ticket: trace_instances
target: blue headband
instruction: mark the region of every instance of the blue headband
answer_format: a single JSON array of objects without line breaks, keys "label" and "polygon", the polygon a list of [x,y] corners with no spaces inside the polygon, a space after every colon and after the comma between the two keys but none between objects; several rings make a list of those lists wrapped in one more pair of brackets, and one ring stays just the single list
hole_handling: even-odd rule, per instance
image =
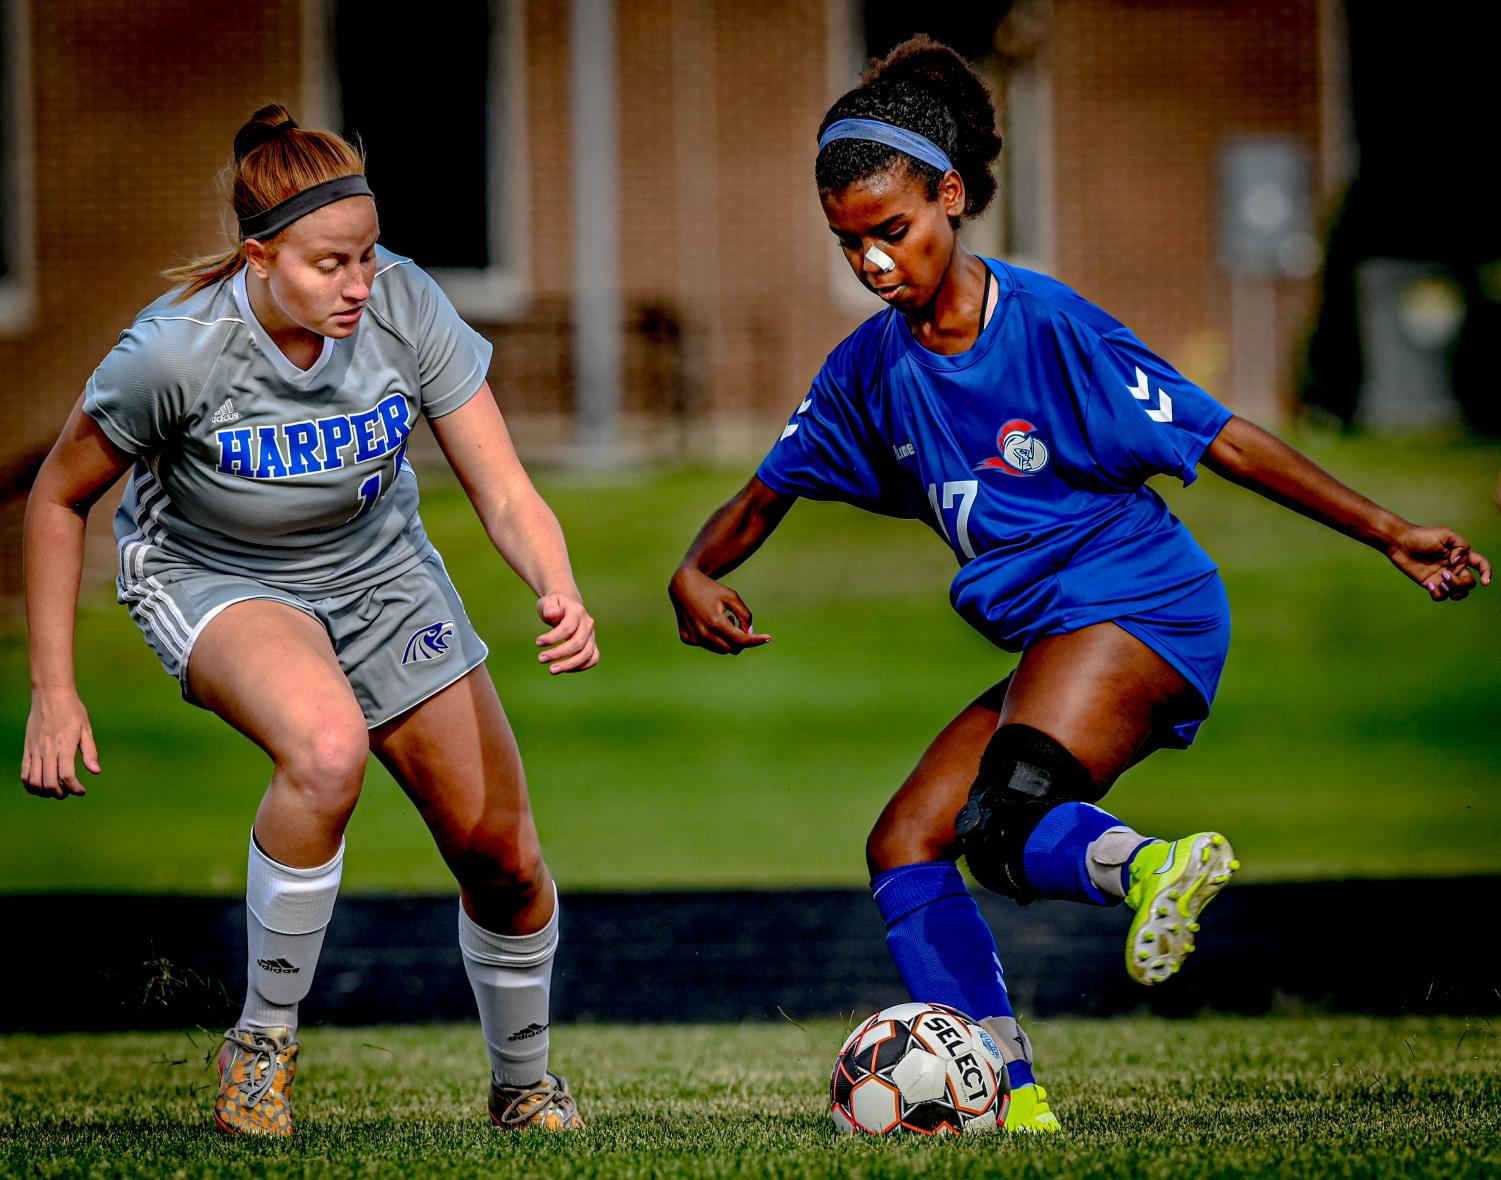
[{"label": "blue headband", "polygon": [[920,134],[882,121],[862,118],[840,119],[830,125],[819,139],[819,151],[835,140],[853,139],[874,141],[899,150],[945,173],[955,169],[947,154],[933,142]]}]

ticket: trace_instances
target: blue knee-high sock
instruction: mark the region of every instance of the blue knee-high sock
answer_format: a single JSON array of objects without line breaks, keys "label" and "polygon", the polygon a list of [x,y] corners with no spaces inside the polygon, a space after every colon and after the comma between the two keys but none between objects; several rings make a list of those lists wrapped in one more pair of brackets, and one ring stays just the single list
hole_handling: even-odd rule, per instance
[{"label": "blue knee-high sock", "polygon": [[[879,873],[870,884],[886,926],[886,942],[912,1000],[944,1003],[979,1020],[995,1017],[1014,1017],[992,931],[982,917],[955,864],[943,861],[905,865]],[[1013,1088],[1033,1081],[1031,1065],[1023,1060],[1007,1064]]]},{"label": "blue knee-high sock", "polygon": [[1091,804],[1071,802],[1058,805],[1046,814],[1024,846],[1023,867],[1027,879],[1041,897],[1079,901],[1100,905],[1115,905],[1119,900],[1102,893],[1090,878],[1087,859],[1088,847],[1107,831],[1128,826],[1114,816]]},{"label": "blue knee-high sock", "polygon": [[943,861],[904,865],[878,874],[870,885],[886,926],[886,941],[902,979],[913,1000],[946,1004],[978,1020],[996,1016],[1013,1017],[994,938],[954,863]]}]

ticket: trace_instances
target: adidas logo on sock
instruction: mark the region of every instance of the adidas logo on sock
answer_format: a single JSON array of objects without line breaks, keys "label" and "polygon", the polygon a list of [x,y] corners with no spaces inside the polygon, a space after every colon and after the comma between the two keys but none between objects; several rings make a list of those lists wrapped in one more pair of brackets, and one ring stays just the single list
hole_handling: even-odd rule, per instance
[{"label": "adidas logo on sock", "polygon": [[284,974],[299,973],[300,969],[283,958],[276,959],[261,959],[257,960],[258,965],[265,971]]},{"label": "adidas logo on sock", "polygon": [[231,398],[226,398],[219,408],[211,415],[211,424],[220,425],[239,420],[241,415],[235,410]]},{"label": "adidas logo on sock", "polygon": [[549,1025],[533,1023],[507,1037],[508,1041],[515,1041],[533,1038],[547,1031]]}]

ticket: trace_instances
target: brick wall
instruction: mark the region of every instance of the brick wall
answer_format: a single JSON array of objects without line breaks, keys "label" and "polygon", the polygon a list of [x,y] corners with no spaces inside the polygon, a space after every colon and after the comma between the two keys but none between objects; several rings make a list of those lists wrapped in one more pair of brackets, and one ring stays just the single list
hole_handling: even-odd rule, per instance
[{"label": "brick wall", "polygon": [[278,95],[297,95],[300,64],[296,0],[150,0],[91,0],[87,3],[52,4],[30,3],[37,314],[29,329],[0,333],[0,371],[6,375],[0,401],[0,468],[51,442],[91,370],[137,311],[166,287],[159,270],[191,256],[221,248],[220,200],[213,188],[217,171],[227,162],[232,134],[252,109]]},{"label": "brick wall", "polygon": [[[160,269],[222,247],[221,211],[226,205],[214,190],[216,174],[229,157],[232,134],[252,109],[275,97],[297,96],[300,65],[297,0],[150,0],[88,0],[87,4],[33,1],[28,5],[33,167],[29,178],[34,208],[35,314],[26,326],[0,331],[0,550],[18,553],[24,493],[35,459],[51,445],[92,369],[138,310],[165,289]],[[90,530],[90,570],[107,571],[112,551],[105,505]],[[19,562],[0,564],[0,614],[15,610],[19,591]]]},{"label": "brick wall", "polygon": [[[824,354],[862,318],[830,299],[832,243],[819,212],[812,177],[815,129],[832,94],[826,61],[827,7],[823,0],[781,0],[749,6],[724,0],[628,0],[618,18],[619,242],[626,335],[622,394],[627,415],[653,421],[687,415],[686,429],[707,438],[717,423],[755,421],[757,442],[769,441],[777,421],[799,400]],[[528,312],[513,322],[481,325],[497,344],[492,380],[507,414],[522,420],[520,438],[543,441],[536,419],[570,405],[567,319],[572,262],[568,194],[567,0],[532,0],[528,6],[533,296]]]},{"label": "brick wall", "polygon": [[[831,75],[829,41],[840,7],[828,0],[621,0],[617,24],[621,271],[626,325],[624,388],[628,441],[657,451],[727,442],[744,450],[767,442],[829,349],[875,306],[835,295],[836,269],[811,178],[814,132],[826,104],[850,79]],[[162,290],[161,268],[223,244],[224,202],[213,187],[236,127],[255,106],[275,97],[303,107],[302,27],[317,0],[89,0],[59,5],[30,0],[37,316],[23,330],[0,330],[0,472],[49,445],[91,369],[135,311]],[[1230,403],[1230,287],[1216,260],[1215,151],[1228,134],[1288,133],[1319,157],[1320,87],[1318,0],[1055,0],[1042,47],[1051,77],[1056,274],[1131,324],[1148,343]],[[568,0],[520,0],[525,6],[530,285],[526,310],[506,322],[476,323],[497,345],[491,380],[527,455],[566,440],[573,369],[569,358],[572,263],[569,154]],[[1313,291],[1307,280],[1276,285],[1276,372],[1288,374]],[[0,543],[15,540],[15,495],[0,516]]]},{"label": "brick wall", "polygon": [[[1321,103],[1318,6],[1308,0],[1236,0],[1235,4],[1164,0],[1058,0],[1047,49],[1052,81],[1056,191],[1056,275],[1130,325],[1144,341],[1233,407],[1240,398],[1231,384],[1231,291],[1218,260],[1216,171],[1218,147],[1231,135],[1270,133],[1291,136],[1306,146],[1318,177]],[[1290,397],[1292,361],[1316,292],[1310,280],[1284,280],[1276,283],[1276,371],[1282,396]],[[1315,193],[1314,209],[1321,209],[1325,196]]]}]

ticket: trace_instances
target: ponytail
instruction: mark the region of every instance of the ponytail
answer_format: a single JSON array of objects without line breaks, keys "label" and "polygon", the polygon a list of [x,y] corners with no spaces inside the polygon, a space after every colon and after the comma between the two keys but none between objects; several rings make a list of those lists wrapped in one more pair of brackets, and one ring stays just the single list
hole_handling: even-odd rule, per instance
[{"label": "ponytail", "polygon": [[[301,129],[284,106],[273,103],[258,109],[237,132],[233,141],[233,162],[226,173],[229,204],[237,220],[257,214],[316,184],[365,172],[363,153],[335,133]],[[243,242],[237,242],[233,249],[194,260],[164,272],[165,277],[184,284],[179,302],[237,273],[246,263]]]}]

